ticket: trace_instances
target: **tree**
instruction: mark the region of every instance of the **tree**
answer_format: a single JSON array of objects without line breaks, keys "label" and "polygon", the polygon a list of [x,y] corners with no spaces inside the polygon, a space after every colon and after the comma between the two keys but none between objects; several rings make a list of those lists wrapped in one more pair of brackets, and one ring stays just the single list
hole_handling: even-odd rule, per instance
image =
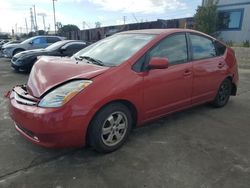
[{"label": "tree", "polygon": [[96,28],[100,28],[101,26],[101,22],[97,21],[99,22],[95,22]]},{"label": "tree", "polygon": [[199,6],[195,15],[194,14],[195,29],[210,35],[215,35],[217,30],[217,20],[218,22],[217,8],[218,0],[207,0],[205,4],[203,6]]},{"label": "tree", "polygon": [[38,30],[37,33],[39,35],[46,35],[46,32],[43,30]]},{"label": "tree", "polygon": [[36,33],[32,31],[28,33],[28,37],[32,37],[36,35]]},{"label": "tree", "polygon": [[58,34],[60,35],[64,35],[62,34],[68,33],[74,31],[79,31],[80,30],[76,25],[68,24],[69,25],[65,25],[58,29]]}]

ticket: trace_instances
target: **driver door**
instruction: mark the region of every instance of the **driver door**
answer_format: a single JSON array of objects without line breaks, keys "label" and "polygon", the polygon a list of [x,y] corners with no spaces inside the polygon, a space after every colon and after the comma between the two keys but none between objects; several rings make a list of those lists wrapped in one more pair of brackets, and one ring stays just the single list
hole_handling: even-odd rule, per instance
[{"label": "driver door", "polygon": [[188,49],[186,35],[185,33],[178,33],[167,37],[161,41],[151,50],[147,53],[148,59],[148,63],[152,57],[161,57],[168,58],[169,62],[169,67],[165,69],[152,69],[146,72],[144,76],[144,100],[145,118],[148,120],[156,118],[176,110],[184,108],[191,105],[193,72],[192,74],[192,64],[188,62]]},{"label": "driver door", "polygon": [[31,45],[29,49],[35,49],[46,48],[47,46],[47,42],[45,37],[40,37],[36,38],[33,40]]}]

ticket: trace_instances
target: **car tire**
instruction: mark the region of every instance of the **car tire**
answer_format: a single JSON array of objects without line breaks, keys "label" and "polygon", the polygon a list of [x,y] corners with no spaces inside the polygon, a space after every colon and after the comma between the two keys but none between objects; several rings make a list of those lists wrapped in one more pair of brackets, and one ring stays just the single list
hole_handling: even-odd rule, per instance
[{"label": "car tire", "polygon": [[19,68],[18,67],[14,67],[14,71],[17,72],[19,72]]},{"label": "car tire", "polygon": [[225,106],[228,102],[231,94],[232,88],[232,83],[230,79],[225,79],[221,84],[219,88],[216,96],[212,103],[213,106],[217,108],[219,108]]},{"label": "car tire", "polygon": [[18,53],[23,51],[25,51],[21,49],[17,49],[13,51],[13,55],[11,56],[13,56]]},{"label": "car tire", "polygon": [[94,118],[91,123],[88,132],[88,140],[91,147],[97,151],[103,153],[107,153],[112,152],[116,150],[122,146],[127,139],[132,127],[132,118],[131,113],[128,108],[124,105],[120,103],[111,103],[100,110]]}]

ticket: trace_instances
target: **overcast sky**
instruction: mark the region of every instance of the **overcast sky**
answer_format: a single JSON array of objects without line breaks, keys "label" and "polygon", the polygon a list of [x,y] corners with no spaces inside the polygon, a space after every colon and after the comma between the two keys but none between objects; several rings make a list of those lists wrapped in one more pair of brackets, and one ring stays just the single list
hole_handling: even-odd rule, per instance
[{"label": "overcast sky", "polygon": [[[169,19],[193,16],[198,5],[201,5],[201,0],[58,0],[55,1],[56,15],[56,21],[60,22],[64,25],[69,24],[76,24],[81,30],[83,27],[83,22],[85,22],[85,28],[94,27],[97,21],[101,22],[103,26],[118,24],[123,24],[123,17],[125,16],[126,23],[132,23],[144,21],[150,21],[160,19]],[[26,31],[25,26],[25,17],[27,20],[29,29],[30,27],[30,9],[35,4],[37,16],[37,21],[39,29],[43,29],[42,16],[39,16],[40,13],[46,14],[45,20],[46,24],[46,28],[50,26],[50,30],[54,30],[53,21],[53,11],[52,0],[0,0],[0,30],[4,32],[10,32],[12,28],[15,30],[17,25],[19,33],[22,28],[22,32]]]}]

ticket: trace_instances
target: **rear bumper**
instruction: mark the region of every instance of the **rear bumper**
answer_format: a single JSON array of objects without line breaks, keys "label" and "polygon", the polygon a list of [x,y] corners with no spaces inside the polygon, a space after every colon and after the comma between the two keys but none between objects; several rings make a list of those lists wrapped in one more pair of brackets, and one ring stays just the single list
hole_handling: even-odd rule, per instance
[{"label": "rear bumper", "polygon": [[66,107],[56,108],[40,108],[40,107],[21,104],[16,101],[14,97],[14,91],[10,95],[10,105],[9,109],[10,111],[10,115],[14,122],[16,130],[27,139],[33,143],[39,145],[46,147],[60,148],[71,147],[80,147],[85,145],[87,126],[88,125],[83,122],[87,122],[88,117],[80,115],[74,115],[71,108]]}]

